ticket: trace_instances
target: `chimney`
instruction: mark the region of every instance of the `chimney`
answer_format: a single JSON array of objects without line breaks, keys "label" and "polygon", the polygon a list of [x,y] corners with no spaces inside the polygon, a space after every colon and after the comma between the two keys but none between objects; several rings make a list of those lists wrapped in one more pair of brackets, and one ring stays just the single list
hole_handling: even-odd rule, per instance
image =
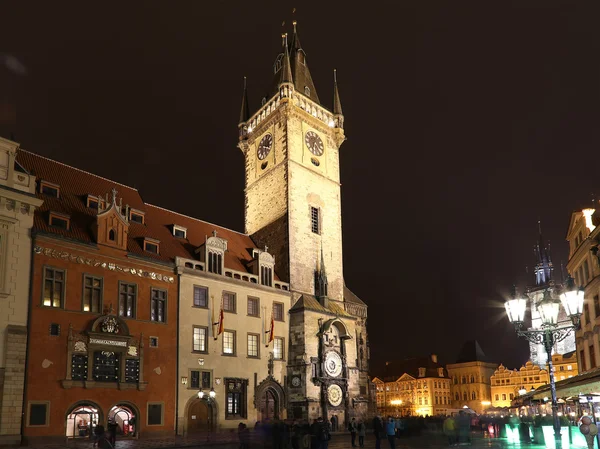
[{"label": "chimney", "polygon": [[433,363],[438,363],[437,355],[435,354],[431,354],[431,359]]}]

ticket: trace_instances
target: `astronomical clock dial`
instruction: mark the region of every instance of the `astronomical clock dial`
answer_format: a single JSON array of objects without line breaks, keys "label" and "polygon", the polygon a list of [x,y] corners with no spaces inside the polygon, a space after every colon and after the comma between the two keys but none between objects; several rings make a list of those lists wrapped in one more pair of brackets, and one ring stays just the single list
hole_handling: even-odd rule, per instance
[{"label": "astronomical clock dial", "polygon": [[257,156],[259,160],[263,160],[267,157],[271,150],[273,142],[273,138],[271,134],[266,134],[261,140],[258,146],[257,151]]},{"label": "astronomical clock dial", "polygon": [[341,374],[342,370],[342,361],[340,355],[336,352],[330,351],[332,352],[327,353],[325,360],[325,370],[328,375],[332,377],[337,377]]},{"label": "astronomical clock dial", "polygon": [[300,377],[296,376],[293,376],[291,382],[293,387],[299,387],[301,383],[301,381]]},{"label": "astronomical clock dial", "polygon": [[328,387],[327,391],[327,395],[329,403],[333,406],[339,406],[342,402],[343,398],[343,394],[342,390],[340,386],[335,384],[333,384]]},{"label": "astronomical clock dial", "polygon": [[318,156],[322,156],[324,152],[324,144],[322,140],[316,133],[312,131],[308,131],[305,135],[305,143],[307,147],[314,155]]}]

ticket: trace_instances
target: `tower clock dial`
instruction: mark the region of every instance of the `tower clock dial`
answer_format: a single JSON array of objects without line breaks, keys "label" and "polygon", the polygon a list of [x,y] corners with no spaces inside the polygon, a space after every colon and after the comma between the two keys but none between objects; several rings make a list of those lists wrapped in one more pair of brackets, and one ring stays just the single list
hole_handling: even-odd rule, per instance
[{"label": "tower clock dial", "polygon": [[337,377],[341,374],[342,370],[342,361],[340,355],[336,352],[332,351],[326,354],[325,361],[325,370],[328,375],[332,377]]},{"label": "tower clock dial", "polygon": [[259,160],[263,160],[267,157],[271,150],[273,142],[273,138],[271,134],[267,134],[262,137],[258,146],[257,151],[257,156]]},{"label": "tower clock dial", "polygon": [[333,406],[339,406],[342,402],[343,398],[343,394],[342,390],[340,386],[336,384],[333,384],[328,387],[327,392],[327,396],[329,403]]},{"label": "tower clock dial", "polygon": [[305,143],[307,147],[311,153],[317,156],[323,155],[324,151],[324,144],[320,136],[313,131],[308,131],[305,135]]}]

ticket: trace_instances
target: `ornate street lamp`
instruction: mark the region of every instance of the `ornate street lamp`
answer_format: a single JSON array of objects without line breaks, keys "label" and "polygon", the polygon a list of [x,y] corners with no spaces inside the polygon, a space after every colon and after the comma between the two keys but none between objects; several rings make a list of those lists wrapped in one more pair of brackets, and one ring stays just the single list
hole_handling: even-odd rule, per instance
[{"label": "ornate street lamp", "polygon": [[[543,344],[547,354],[552,400],[553,425],[555,433],[555,449],[562,449],[560,420],[558,414],[558,404],[556,396],[556,389],[552,361],[552,350],[555,344],[563,340],[574,330],[578,328],[583,307],[584,294],[582,290],[575,288],[573,279],[569,276],[566,282],[566,286],[560,296],[560,301],[552,296],[549,290],[544,291],[543,298],[536,306],[542,322],[540,329],[524,330],[525,313],[527,306],[527,299],[518,297],[514,285],[511,297],[504,303],[509,321],[514,324],[518,336],[526,338],[530,342],[536,344]],[[570,321],[559,321],[560,306],[561,302]]]},{"label": "ornate street lamp", "polygon": [[[213,387],[212,389],[212,386],[208,394],[208,400],[211,400],[215,398],[216,397],[216,393]],[[205,396],[205,394],[203,390],[201,388],[197,394],[199,399],[203,399]]]}]

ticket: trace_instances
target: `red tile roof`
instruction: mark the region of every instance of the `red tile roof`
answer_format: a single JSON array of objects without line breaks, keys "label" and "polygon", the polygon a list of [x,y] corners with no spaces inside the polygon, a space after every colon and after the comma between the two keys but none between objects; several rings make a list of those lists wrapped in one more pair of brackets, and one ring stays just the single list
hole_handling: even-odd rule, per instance
[{"label": "red tile roof", "polygon": [[[86,243],[95,244],[93,229],[96,225],[97,209],[87,208],[87,196],[92,195],[100,197],[110,196],[113,188],[117,190],[117,201],[122,198],[123,206],[127,205],[145,213],[145,225],[130,221],[127,250],[131,253],[143,257],[164,262],[173,262],[176,256],[198,260],[195,250],[216,230],[218,236],[228,240],[228,250],[225,255],[224,263],[226,268],[247,273],[246,263],[252,260],[251,250],[256,247],[248,235],[237,232],[156,206],[144,203],[139,193],[136,189],[21,149],[17,155],[17,161],[39,181],[48,181],[60,186],[59,199],[37,192],[37,196],[45,201],[42,207],[36,211],[34,219],[34,231],[57,235]],[[50,210],[71,216],[70,229],[64,230],[49,226],[48,217]],[[143,240],[146,236],[160,241],[159,255],[143,251]],[[173,224],[187,228],[185,239],[175,237],[172,233]]]}]

